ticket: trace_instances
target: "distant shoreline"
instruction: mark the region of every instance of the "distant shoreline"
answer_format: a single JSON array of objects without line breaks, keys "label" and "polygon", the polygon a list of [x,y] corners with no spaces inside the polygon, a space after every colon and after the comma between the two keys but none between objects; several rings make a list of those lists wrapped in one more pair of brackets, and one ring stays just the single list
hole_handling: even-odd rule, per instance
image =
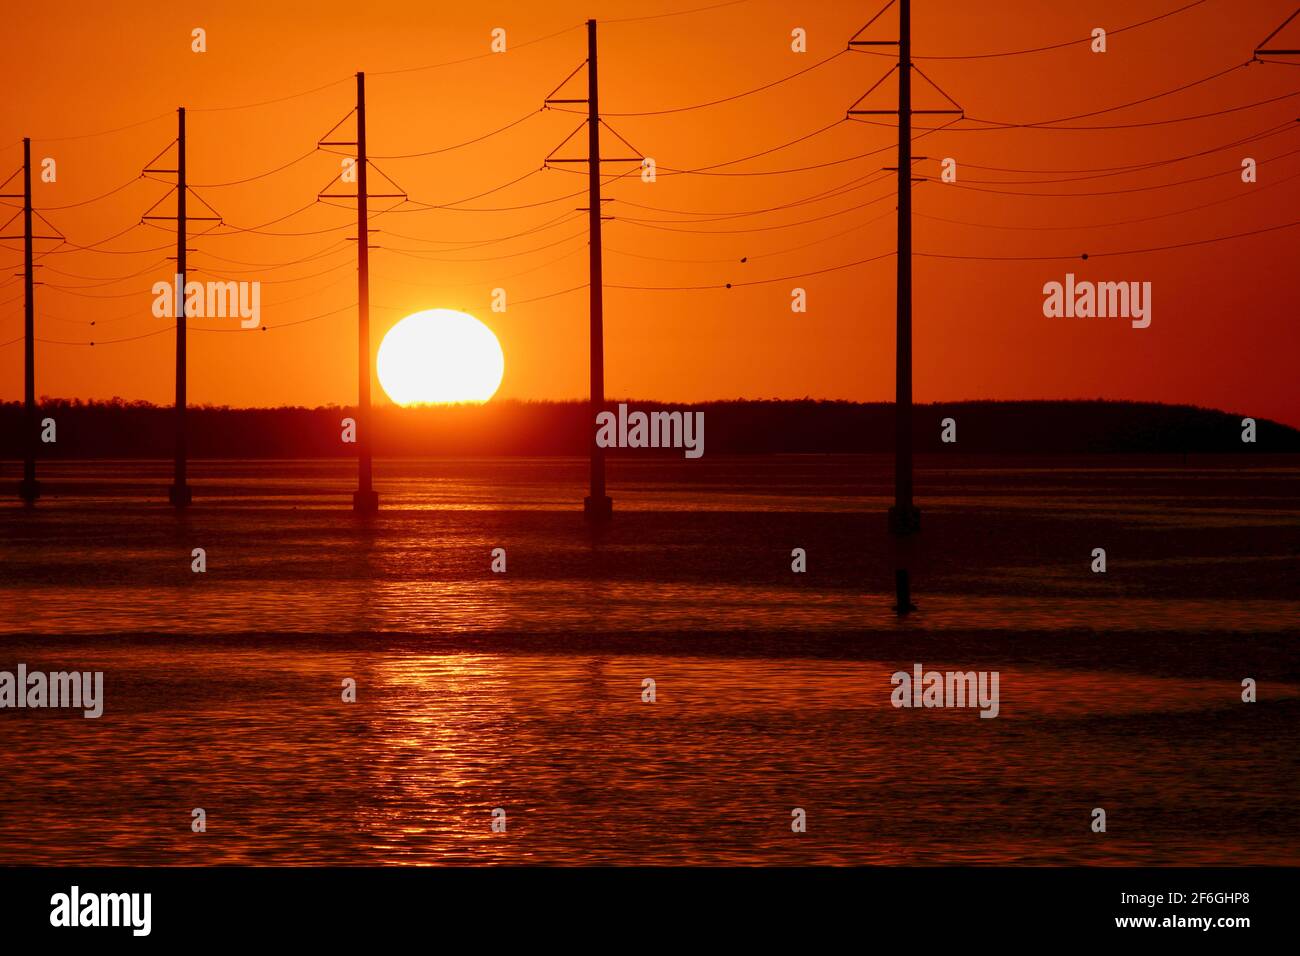
[{"label": "distant shoreline", "polygon": [[[971,454],[1271,454],[1300,452],[1300,430],[1263,418],[1255,418],[1255,442],[1242,441],[1244,414],[1184,405],[1098,400],[1072,400],[943,402],[915,406],[913,439],[916,453]],[[378,458],[585,456],[595,427],[586,401],[530,402],[510,400],[470,405],[403,408],[385,405],[374,408],[374,454]],[[707,455],[890,453],[895,444],[893,404],[806,400],[722,401],[686,404],[609,399],[606,408],[622,402],[643,411],[704,412]],[[190,456],[197,459],[302,459],[354,457],[356,446],[342,440],[343,419],[356,417],[348,406],[249,408],[194,406],[187,411]],[[174,416],[171,408],[142,402],[45,400],[39,404],[38,420],[53,419],[56,440],[38,446],[41,459],[167,459],[173,452]],[[22,404],[0,403],[0,459],[21,459]],[[667,454],[661,449],[610,449],[609,456]]]}]

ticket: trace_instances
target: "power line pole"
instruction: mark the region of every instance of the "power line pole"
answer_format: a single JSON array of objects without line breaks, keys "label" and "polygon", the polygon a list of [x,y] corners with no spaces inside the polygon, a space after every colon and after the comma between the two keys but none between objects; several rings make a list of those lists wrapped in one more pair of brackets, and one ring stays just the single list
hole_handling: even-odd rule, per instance
[{"label": "power line pole", "polygon": [[358,262],[358,488],[353,497],[353,510],[364,513],[378,511],[378,496],[372,486],[372,451],[371,369],[369,337],[369,284],[368,261],[369,242],[367,176],[367,161],[364,72],[357,72],[357,113]]},{"label": "power line pole", "polygon": [[30,137],[23,140],[24,152],[23,178],[24,182],[24,282],[25,296],[24,319],[24,421],[25,429],[23,478],[20,487],[20,496],[27,504],[33,504],[39,497],[39,487],[35,473],[35,458],[37,446],[37,428],[34,379],[35,373],[34,348],[34,331],[33,226]]},{"label": "power line pole", "polygon": [[[29,506],[40,498],[40,487],[36,478],[35,461],[38,444],[37,410],[35,401],[34,316],[34,269],[38,267],[34,262],[34,240],[39,239],[63,239],[62,235],[36,236],[33,232],[33,218],[37,215],[33,208],[31,174],[31,139],[23,137],[23,192],[19,194],[0,194],[0,198],[22,198],[23,232],[21,236],[0,236],[0,239],[22,239],[24,243],[24,395],[23,477],[19,485],[19,497]],[[0,185],[7,185],[17,174],[16,172]],[[39,217],[48,225],[44,217]]]},{"label": "power line pole", "polygon": [[[320,148],[342,146],[355,147],[357,156],[352,168],[357,186],[357,195],[319,191],[317,201],[329,199],[357,200],[358,241],[358,404],[356,421],[358,466],[358,488],[353,494],[353,509],[361,513],[373,513],[379,509],[378,495],[373,486],[372,456],[373,452],[372,377],[369,326],[369,235],[373,230],[369,226],[369,198],[393,198],[406,200],[408,195],[393,183],[398,192],[370,194],[368,188],[370,162],[367,155],[365,73],[358,72],[356,94],[356,139],[352,141],[336,141],[329,138],[350,119],[351,112],[332,127],[317,144]],[[392,184],[392,178],[377,169],[380,174]],[[351,181],[345,173],[343,181]]]},{"label": "power line pole", "polygon": [[919,531],[919,510],[913,505],[912,390],[912,341],[911,120],[910,0],[899,0],[898,116],[899,128],[898,155],[897,273],[896,316],[895,502],[889,513],[890,530],[897,536],[907,536]]},{"label": "power line pole", "polygon": [[186,143],[185,109],[178,108],[177,168],[177,257],[176,278],[177,286],[174,307],[176,314],[174,477],[169,493],[169,502],[177,508],[188,507],[192,500],[192,493],[187,481],[187,429],[186,425],[187,381],[187,316],[185,291],[187,267],[186,257],[188,236],[187,216]]},{"label": "power line pole", "polygon": [[[955,109],[912,109],[911,20],[911,0],[892,0],[849,40],[849,47],[898,45],[898,62],[889,73],[898,72],[897,110],[857,109],[858,105],[891,74],[881,78],[848,109],[848,116],[896,113],[898,118],[896,310],[895,491],[895,500],[888,513],[888,527],[895,539],[895,577],[896,609],[902,615],[915,609],[911,602],[908,539],[920,531],[920,512],[913,499],[912,306],[912,183],[917,179],[912,174],[913,160],[926,158],[912,155],[912,117],[915,113],[934,114],[962,114],[962,109],[943,92]],[[857,38],[894,3],[898,4],[899,32],[897,40],[873,41]]]},{"label": "power line pole", "polygon": [[[587,98],[554,98],[556,94],[582,69],[582,63],[544,99],[544,106],[555,104],[587,104],[588,155],[585,159],[555,158],[554,154],[572,139],[581,128],[577,128],[546,157],[544,163],[584,163],[588,165],[589,184],[590,259],[589,264],[590,315],[590,377],[588,426],[591,430],[590,453],[590,493],[584,500],[584,513],[589,520],[602,523],[612,518],[612,500],[606,491],[604,449],[597,444],[595,422],[604,405],[602,222],[601,164],[616,162],[644,163],[644,156],[604,158],[600,152],[600,127],[604,125],[599,113],[597,47],[597,20],[587,20],[588,55],[585,64],[588,69]],[[606,126],[616,138],[635,152],[635,148],[613,128]]]},{"label": "power line pole", "polygon": [[[192,491],[187,482],[187,325],[186,290],[188,227],[192,221],[222,222],[219,216],[189,216],[187,204],[189,189],[187,182],[186,117],[184,107],[178,109],[177,161],[175,168],[156,168],[151,165],[171,150],[171,143],[146,165],[141,174],[176,174],[176,216],[154,215],[154,211],[164,200],[159,200],[141,216],[141,222],[156,220],[175,220],[177,245],[173,308],[176,324],[174,435],[174,471],[173,482],[168,491],[169,502],[178,509],[188,507],[192,501]],[[195,194],[203,206],[208,204]]]},{"label": "power line pole", "polygon": [[584,501],[584,512],[590,520],[607,521],[612,515],[612,500],[606,492],[604,450],[596,441],[595,419],[604,406],[603,305],[602,218],[600,175],[600,121],[598,97],[597,40],[597,20],[587,20],[588,56],[588,114],[590,257],[590,393],[588,427],[591,435],[590,452],[590,494]]}]

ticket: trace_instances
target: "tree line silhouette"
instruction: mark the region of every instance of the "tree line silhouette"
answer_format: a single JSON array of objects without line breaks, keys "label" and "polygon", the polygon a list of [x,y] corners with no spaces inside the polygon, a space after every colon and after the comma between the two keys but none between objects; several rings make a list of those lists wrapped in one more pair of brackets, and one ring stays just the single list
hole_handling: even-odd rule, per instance
[{"label": "tree line silhouette", "polygon": [[[974,401],[917,405],[913,438],[920,453],[1267,453],[1300,451],[1300,430],[1258,418],[1255,443],[1242,442],[1242,415],[1184,405],[1093,400],[1087,401]],[[410,407],[382,406],[375,408],[375,453],[382,457],[585,455],[595,426],[585,401],[499,401],[476,405]],[[808,400],[733,400],[686,404],[628,401],[630,409],[705,412],[705,454],[826,453],[887,453],[893,450],[893,404]],[[189,454],[201,458],[322,458],[355,456],[356,446],[342,441],[343,420],[355,414],[348,406],[250,408],[196,405],[189,410]],[[42,458],[168,458],[172,451],[174,421],[171,407],[139,401],[91,401],[42,399],[37,420],[54,419],[56,440],[38,446]],[[0,405],[0,458],[21,457],[22,405],[9,401]],[[680,449],[609,449],[609,455],[663,455],[680,458]],[[945,418],[955,420],[955,443],[941,441]],[[619,399],[610,399],[605,406],[616,409]]]}]

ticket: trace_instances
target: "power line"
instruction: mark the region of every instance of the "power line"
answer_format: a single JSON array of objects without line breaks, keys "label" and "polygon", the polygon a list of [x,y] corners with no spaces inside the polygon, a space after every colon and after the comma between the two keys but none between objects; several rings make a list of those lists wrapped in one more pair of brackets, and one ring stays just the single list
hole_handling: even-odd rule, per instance
[{"label": "power line", "polygon": [[[602,116],[621,117],[636,117],[666,115],[692,111],[731,102],[774,88],[820,68],[846,54],[849,50],[843,49],[805,68],[766,84],[731,95],[717,99],[687,106],[655,110],[617,112],[602,110]],[[575,112],[570,109],[564,112]]]},{"label": "power line", "polygon": [[[705,174],[726,166],[734,165],[774,153],[814,138],[846,123],[843,117],[831,123],[789,141],[749,155],[713,164],[686,169],[667,167],[661,167],[674,174]],[[868,153],[842,160],[832,161],[812,168],[818,168],[857,159],[872,154]],[[750,173],[750,175],[761,175],[765,173]],[[733,175],[744,175],[744,173],[736,173]]]},{"label": "power line", "polygon": [[724,0],[724,2],[679,11],[647,15],[616,18],[604,19],[600,21],[602,24],[636,22],[669,18],[716,10],[750,2],[752,0]]},{"label": "power line", "polygon": [[895,256],[895,252],[893,250],[851,262],[796,274],[749,281],[727,283],[727,288],[743,287],[789,281],[793,279],[807,278],[871,263]]},{"label": "power line", "polygon": [[141,174],[104,193],[89,199],[78,202],[54,206],[42,206],[43,211],[55,211],[80,207],[92,204],[116,194],[124,190],[144,178]]},{"label": "power line", "polygon": [[46,142],[61,142],[93,138],[110,135],[147,125],[158,121],[164,118],[172,117],[174,114],[170,110],[161,114],[129,124],[106,130],[90,133],[52,137],[32,137],[33,141]]},{"label": "power line", "polygon": [[514,300],[511,305],[516,306],[545,300],[577,291],[589,288],[589,282],[584,284],[542,295],[524,299]]},{"label": "power line", "polygon": [[135,289],[120,293],[97,293],[80,291],[80,289],[90,287],[72,287],[46,282],[43,287],[51,290],[83,298],[100,299],[113,299],[134,297],[140,295],[140,291]]},{"label": "power line", "polygon": [[401,159],[425,157],[452,151],[484,141],[509,130],[540,114],[544,110],[532,110],[526,114],[496,129],[460,143],[419,152],[401,154],[373,155],[373,159]]},{"label": "power line", "polygon": [[1059,255],[1001,256],[967,255],[918,252],[914,255],[939,258],[991,261],[1031,261],[1070,260],[1141,254],[1184,248],[1243,238],[1300,226],[1300,219],[1291,222],[1228,235],[1135,249]]},{"label": "power line", "polygon": [[[351,262],[345,261],[334,265],[320,272],[314,273],[309,275],[276,279],[264,279],[258,280],[260,285],[273,285],[293,283],[319,277],[333,273],[343,268],[355,267]],[[215,271],[200,267],[196,267],[190,271],[202,272],[209,275],[219,276],[223,274]]]},{"label": "power line", "polygon": [[[136,272],[124,275],[111,277],[97,276],[89,276],[63,271],[48,265],[44,266],[49,272],[70,278],[93,280],[95,285],[104,285],[143,275],[165,263],[169,260],[161,259]],[[85,286],[89,288],[94,286]]]},{"label": "power line", "polygon": [[159,251],[171,248],[170,243],[159,246],[136,250],[114,250],[102,249],[98,247],[143,226],[141,222],[137,221],[116,233],[94,243],[86,245],[80,245],[65,240],[64,244],[70,248],[51,250],[43,255],[55,255],[86,251],[102,254],[123,255],[136,255]]},{"label": "power line", "polygon": [[200,253],[204,256],[239,265],[257,267],[253,269],[226,269],[231,272],[244,272],[248,273],[273,269],[281,268],[329,257],[347,249],[349,240],[345,239],[340,239],[302,258],[280,262],[255,262],[235,259],[219,255],[206,250]]},{"label": "power line", "polygon": [[1029,123],[1020,123],[980,119],[976,117],[966,117],[972,121],[996,125],[1006,128],[1025,128],[1042,127],[1100,115],[1129,108],[1179,93],[1230,74],[1250,66],[1253,61],[1247,60],[1224,69],[1173,88],[1120,104],[1082,113]]},{"label": "power line", "polygon": [[[443,68],[503,55],[491,52],[468,57],[447,61],[400,69],[368,72],[370,76],[390,76]],[[516,50],[550,40],[581,28],[581,24],[574,24],[541,37],[512,44],[508,49]]]},{"label": "power line", "polygon": [[[813,138],[845,123],[856,121],[842,117],[832,123],[790,141],[753,154],[722,162],[688,169],[658,166],[659,171],[665,175],[677,175],[688,174],[718,176],[755,176],[778,175],[808,171],[851,162],[879,154],[893,148],[888,145],[851,156],[803,166],[776,170],[716,172],[722,167],[734,165],[776,152]],[[914,142],[934,132],[947,128],[951,123],[912,136]]]},{"label": "power line", "polygon": [[[1273,125],[1258,132],[1215,147],[1161,160],[1110,167],[1073,168],[1061,169],[1026,169],[983,165],[966,161],[961,162],[963,167],[989,171],[1042,175],[1071,174],[1096,174],[1096,178],[1150,169],[1204,156],[1251,142],[1261,141],[1283,132],[1300,130],[1292,120],[1284,123]],[[1053,180],[1037,180],[1041,182],[1053,182]]]},{"label": "power line", "polygon": [[[175,330],[170,326],[165,326],[149,332],[108,340],[69,341],[49,339],[38,339],[40,343],[68,346],[93,347],[128,343],[154,337]],[[262,326],[258,329],[264,332],[301,325],[312,322],[348,311],[356,307],[356,302],[332,311],[288,322]],[[191,325],[189,330],[197,332],[249,332],[253,330],[244,328],[207,328]],[[20,338],[0,344],[1,349],[22,339]]]},{"label": "power line", "polygon": [[[559,216],[533,227],[511,234],[473,241],[459,240],[430,239],[393,232],[385,230],[385,234],[412,241],[457,245],[461,250],[477,248],[527,236],[579,218],[581,212],[575,210],[563,213]],[[445,251],[458,251],[456,250],[441,250]]]},{"label": "power line", "polygon": [[329,312],[305,318],[284,323],[279,323],[272,326],[263,326],[261,331],[269,331],[281,328],[287,328],[309,323],[354,309],[358,306],[356,302],[338,309]]},{"label": "power line", "polygon": [[919,213],[914,213],[917,217],[954,224],[974,227],[1021,231],[1069,231],[1085,229],[1112,228],[1118,226],[1143,223],[1199,211],[1220,204],[1250,198],[1258,193],[1296,179],[1300,173],[1295,173],[1274,181],[1254,186],[1247,192],[1242,192],[1208,202],[1160,214],[1102,223],[1083,224],[1023,225],[1010,225],[960,220]]},{"label": "power line", "polygon": [[256,108],[303,97],[349,82],[352,77],[344,77],[307,90],[270,99],[250,103],[218,107],[194,107],[190,109],[194,112],[222,112]]},{"label": "power line", "polygon": [[[1054,199],[1128,194],[1138,192],[1146,192],[1200,182],[1226,175],[1240,174],[1241,168],[1237,166],[1229,169],[1176,181],[1122,189],[1045,193],[1015,190],[990,189],[983,186],[959,182],[945,184],[957,188],[1002,195],[1013,195]],[[1300,153],[1300,147],[1266,159],[1261,162],[1270,163]]]},{"label": "power line", "polygon": [[1285,29],[1300,13],[1300,8],[1298,8],[1267,36],[1256,45],[1254,52],[1256,57],[1267,55],[1296,55],[1300,50],[1292,49],[1266,49],[1265,45]]},{"label": "power line", "polygon": [[[350,81],[352,77],[344,77],[309,89],[269,99],[235,105],[206,107],[190,107],[191,112],[213,113],[244,110],[280,103],[314,94]],[[52,137],[32,137],[33,141],[48,142],[60,142],[101,137],[141,127],[175,115],[169,110],[152,117],[114,128],[87,133]],[[374,72],[370,75],[394,75],[444,67],[486,58],[499,54],[489,53],[466,58],[404,69]],[[545,36],[513,44],[512,49],[519,49],[557,37],[580,27],[576,24]],[[22,143],[17,141],[3,148]]]},{"label": "power line", "polygon": [[531,249],[485,257],[453,258],[447,258],[425,254],[436,251],[458,251],[454,249],[448,250],[419,250],[403,249],[391,246],[386,247],[387,251],[394,252],[407,257],[428,261],[434,261],[452,263],[490,261],[496,261],[507,258],[514,259],[553,247],[578,237],[587,235],[587,230],[584,226],[580,231],[564,238]]},{"label": "power line", "polygon": [[268,308],[276,308],[317,295],[351,279],[351,275],[343,275],[335,279],[297,295],[282,299],[277,299],[273,302],[268,302]]},{"label": "power line", "polygon": [[896,194],[891,192],[864,203],[816,217],[791,223],[746,228],[709,230],[676,228],[676,227],[664,225],[659,220],[645,220],[619,216],[614,217],[615,221],[631,223],[646,228],[659,229],[665,231],[712,235],[736,233],[747,233],[785,229],[821,221],[863,209],[892,197]]},{"label": "power line", "polygon": [[[865,187],[888,177],[888,173],[879,172],[867,174],[809,196],[772,206],[749,210],[709,212],[671,209],[636,203],[621,199],[614,200],[620,205],[651,211],[682,215],[691,215],[705,217],[697,219],[663,220],[656,221],[680,223],[720,221],[787,210],[841,196]],[[639,220],[647,222],[655,220]]]},{"label": "power line", "polygon": [[[537,167],[506,182],[469,196],[457,199],[447,203],[436,204],[426,203],[416,200],[411,200],[412,203],[419,203],[420,208],[407,210],[403,212],[420,212],[438,209],[453,209],[463,203],[472,201],[495,193],[527,180],[543,171],[543,167]],[[459,211],[475,211],[473,210],[455,210]]]},{"label": "power line", "polygon": [[[1245,104],[1203,113],[1163,120],[1154,120],[1124,124],[1105,124],[1086,126],[1053,126],[1049,125],[1004,123],[999,121],[984,120],[977,117],[963,117],[967,121],[994,124],[981,127],[951,128],[951,132],[959,133],[999,131],[1007,129],[1025,129],[1068,132],[1129,129],[1162,126],[1221,116],[1277,102],[1300,95],[1300,90]],[[930,131],[938,132],[946,127],[918,127]],[[883,123],[872,123],[870,125],[891,126]]]},{"label": "power line", "polygon": [[740,256],[733,255],[725,258],[677,258],[654,256],[641,253],[637,253],[606,246],[606,250],[617,254],[656,261],[698,265],[722,263],[737,263],[744,264],[750,261],[783,255],[815,246],[863,229],[895,213],[896,209],[890,209],[880,215],[846,229],[812,241],[767,252]]},{"label": "power line", "polygon": [[496,276],[490,279],[458,283],[425,282],[402,279],[390,276],[390,280],[403,284],[426,288],[449,289],[493,285],[498,285],[504,281],[532,273],[572,257],[585,249],[586,243],[581,246],[526,269],[506,275]]},{"label": "power line", "polygon": [[[1090,36],[1037,47],[1013,50],[972,54],[928,55],[912,53],[912,59],[933,60],[972,60],[1007,57],[1051,51],[1081,44],[1091,43],[1093,38]],[[1168,12],[1142,21],[1107,31],[1107,36],[1114,36],[1179,14],[1202,4],[1207,0],[1192,0],[1194,1]],[[873,55],[889,56],[887,53],[877,53]],[[860,51],[870,53],[873,51]]]},{"label": "power line", "polygon": [[298,164],[316,154],[318,150],[314,148],[309,151],[286,163],[264,172],[240,179],[217,183],[197,184],[192,184],[190,188],[218,188],[244,184],[265,178]]},{"label": "power line", "polygon": [[318,205],[329,205],[313,201],[290,212],[254,227],[242,227],[225,221],[221,224],[230,232],[214,232],[210,234],[214,237],[222,237],[239,233],[250,233],[278,237],[282,237],[325,234],[348,228],[350,224],[346,223],[326,229],[294,233],[272,232],[265,232],[265,227],[285,221],[298,215]]},{"label": "power line", "polygon": [[896,252],[891,251],[851,262],[800,273],[763,279],[688,286],[650,286],[610,285],[609,288],[639,291],[698,291],[728,289],[781,282],[811,277],[870,263],[894,256]]},{"label": "power line", "polygon": [[[553,167],[542,166],[529,171],[506,182],[482,191],[470,196],[440,204],[426,203],[420,200],[409,200],[413,204],[418,204],[418,208],[410,209],[395,208],[388,211],[404,213],[443,210],[459,212],[492,212],[515,211],[522,209],[544,206],[574,198],[583,194],[587,190],[581,190],[549,199],[511,206],[466,208],[461,205],[492,194],[520,183]],[[624,173],[613,175],[604,179],[602,185],[608,185],[629,174]]]}]

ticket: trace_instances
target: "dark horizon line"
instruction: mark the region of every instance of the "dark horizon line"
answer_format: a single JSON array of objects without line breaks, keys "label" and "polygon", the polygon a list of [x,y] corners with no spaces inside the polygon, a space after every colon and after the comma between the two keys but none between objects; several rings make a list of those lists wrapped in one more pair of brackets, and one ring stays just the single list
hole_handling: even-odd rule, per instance
[{"label": "dark horizon line", "polygon": [[[964,398],[913,402],[915,406],[934,407],[964,405],[1062,405],[1101,404],[1190,410],[1253,418],[1290,428],[1300,427],[1244,412],[1184,401],[1098,397],[1040,397],[1036,398]],[[735,396],[693,400],[621,397],[605,397],[601,406],[616,406],[621,403],[640,406],[694,408],[711,405],[744,405],[805,404],[889,408],[896,403],[891,400],[863,400],[806,396],[796,398]],[[585,397],[548,398],[494,397],[483,402],[473,401],[401,404],[387,400],[376,404],[388,408],[412,411],[483,408],[505,405],[536,406],[563,406],[588,405],[591,401]],[[42,395],[36,399],[37,406],[117,407],[173,409],[172,403],[160,403],[147,399],[66,397]],[[187,408],[234,412],[291,410],[302,411],[338,410],[352,409],[356,404],[334,402],[315,404],[237,405],[207,403],[188,403]],[[23,406],[22,399],[0,400],[0,408]]]},{"label": "dark horizon line", "polygon": [[[912,437],[917,452],[973,453],[1093,452],[1262,454],[1300,451],[1300,429],[1267,419],[1184,405],[1104,399],[1060,400],[984,400],[920,404],[913,419]],[[579,455],[589,447],[594,425],[589,401],[504,399],[477,405],[380,406],[373,411],[375,452],[383,457]],[[692,413],[703,417],[705,445],[712,454],[885,452],[893,448],[896,427],[892,403],[810,399],[719,400],[681,404],[626,401],[629,413]],[[197,406],[189,409],[188,443],[195,458],[254,458],[351,457],[357,453],[346,437],[352,406],[252,408]],[[44,403],[39,412],[58,433],[38,450],[41,458],[164,458],[174,446],[173,407],[145,402],[64,400]],[[0,458],[17,452],[25,414],[21,402],[0,403]],[[623,400],[602,402],[600,409],[615,409]]]}]

